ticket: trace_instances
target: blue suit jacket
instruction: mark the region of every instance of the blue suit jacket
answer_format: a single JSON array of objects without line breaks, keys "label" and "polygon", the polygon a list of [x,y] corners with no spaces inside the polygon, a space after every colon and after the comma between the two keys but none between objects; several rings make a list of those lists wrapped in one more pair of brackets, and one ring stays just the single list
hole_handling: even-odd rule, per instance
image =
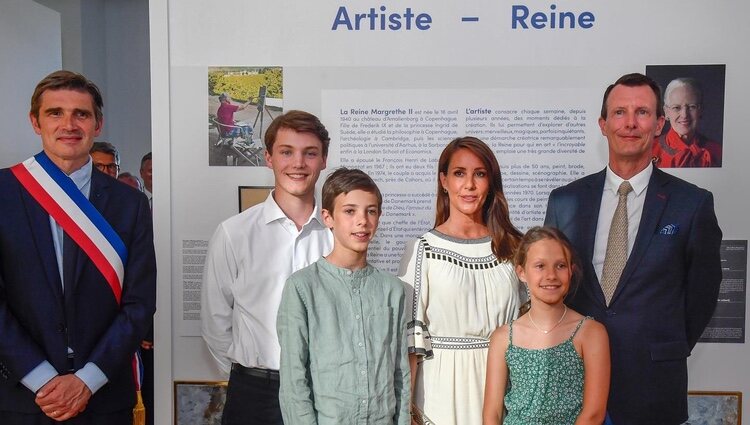
[{"label": "blue suit jacket", "polygon": [[582,314],[592,316],[605,325],[609,333],[612,355],[612,375],[608,411],[616,425],[681,424],[687,419],[687,358],[711,317],[716,304],[721,277],[720,246],[722,235],[714,211],[712,193],[654,168],[647,190],[642,216],[634,245],[608,308],[592,263],[596,230],[606,171],[585,177],[555,190],[550,194],[545,223],[559,228],[568,236],[581,260],[583,269],[581,285],[576,292],[569,294],[567,303]]},{"label": "blue suit jacket", "polygon": [[75,353],[75,370],[80,369],[88,362],[94,362],[108,378],[108,383],[93,395],[86,411],[105,413],[133,407],[136,401],[131,364],[132,357],[149,326],[155,309],[155,293],[156,271],[151,216],[148,201],[143,194],[94,169],[90,189],[90,200],[117,232],[128,250],[121,302],[118,307],[109,285],[87,256],[78,249],[73,288],[63,290],[56,260],[48,215],[20,184],[7,168],[0,171],[0,301],[0,410],[31,413],[41,412],[34,402],[35,394],[20,383],[20,379],[46,359],[61,375],[68,370],[67,347],[72,347]]}]

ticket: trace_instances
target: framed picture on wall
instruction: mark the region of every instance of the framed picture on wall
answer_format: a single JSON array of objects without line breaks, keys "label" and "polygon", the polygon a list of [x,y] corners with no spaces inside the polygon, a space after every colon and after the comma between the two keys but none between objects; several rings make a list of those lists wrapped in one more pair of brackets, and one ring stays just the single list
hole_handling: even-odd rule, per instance
[{"label": "framed picture on wall", "polygon": [[689,416],[688,421],[684,424],[695,425],[741,425],[742,392],[696,391],[690,391],[688,395],[688,412]]},{"label": "framed picture on wall", "polygon": [[660,168],[696,168],[721,167],[722,163],[726,69],[726,64],[697,64],[693,65],[646,65],[646,75],[654,79],[662,89],[664,104],[664,115],[666,122],[662,132],[655,138],[652,152],[655,164]]},{"label": "framed picture on wall", "polygon": [[238,186],[239,208],[239,213],[254,205],[264,202],[273,188],[273,186]]},{"label": "framed picture on wall", "polygon": [[175,425],[220,425],[223,410],[226,398],[227,381],[174,381],[174,411]]},{"label": "framed picture on wall", "polygon": [[249,166],[262,167],[266,166],[264,137],[270,123],[283,112],[283,68],[276,66],[218,66],[208,68],[207,78],[208,88],[207,98],[208,104],[208,151],[209,166]]}]

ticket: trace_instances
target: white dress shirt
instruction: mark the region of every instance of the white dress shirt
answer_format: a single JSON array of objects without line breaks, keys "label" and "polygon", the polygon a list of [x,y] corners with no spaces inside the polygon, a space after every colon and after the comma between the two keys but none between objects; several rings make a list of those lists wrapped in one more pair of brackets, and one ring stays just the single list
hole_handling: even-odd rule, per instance
[{"label": "white dress shirt", "polygon": [[218,362],[222,370],[228,373],[233,362],[244,366],[278,370],[280,362],[280,349],[276,329],[276,317],[286,279],[294,272],[313,263],[333,249],[333,235],[323,224],[317,205],[303,228],[299,231],[294,222],[286,216],[274,200],[272,192],[264,202],[228,219],[219,225],[210,242],[204,270],[201,305],[202,335],[211,353]]},{"label": "white dress shirt", "polygon": [[[606,177],[600,207],[596,232],[594,250],[592,262],[598,279],[601,280],[609,233],[612,221],[619,199],[617,191],[621,183],[625,180],[617,175],[607,165],[606,172]],[[648,185],[653,171],[653,166],[650,162],[646,168],[628,180],[634,190],[628,194],[627,201],[628,223],[628,257],[632,250],[639,227]]]}]

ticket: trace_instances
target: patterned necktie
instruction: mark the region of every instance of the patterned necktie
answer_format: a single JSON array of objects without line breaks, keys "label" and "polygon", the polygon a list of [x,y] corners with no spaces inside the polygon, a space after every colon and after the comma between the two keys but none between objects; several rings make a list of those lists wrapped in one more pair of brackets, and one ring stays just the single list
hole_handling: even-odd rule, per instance
[{"label": "patterned necktie", "polygon": [[633,189],[628,181],[623,181],[617,191],[619,199],[611,224],[609,231],[607,245],[602,274],[601,286],[608,306],[618,284],[621,274],[626,264],[628,253],[628,223],[627,196]]}]

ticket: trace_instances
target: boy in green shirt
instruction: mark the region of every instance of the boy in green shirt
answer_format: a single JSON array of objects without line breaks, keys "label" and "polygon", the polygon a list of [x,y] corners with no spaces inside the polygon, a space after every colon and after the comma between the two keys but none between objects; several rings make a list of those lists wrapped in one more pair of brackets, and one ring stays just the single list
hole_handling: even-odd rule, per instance
[{"label": "boy in green shirt", "polygon": [[325,223],[334,233],[334,249],[328,256],[293,274],[286,282],[278,314],[277,328],[281,349],[280,388],[280,404],[285,425],[308,424],[409,424],[410,376],[407,352],[403,283],[392,275],[380,271],[367,263],[367,248],[375,234],[381,213],[382,195],[373,180],[361,170],[341,168],[330,175],[324,184],[322,192],[322,215]]}]

